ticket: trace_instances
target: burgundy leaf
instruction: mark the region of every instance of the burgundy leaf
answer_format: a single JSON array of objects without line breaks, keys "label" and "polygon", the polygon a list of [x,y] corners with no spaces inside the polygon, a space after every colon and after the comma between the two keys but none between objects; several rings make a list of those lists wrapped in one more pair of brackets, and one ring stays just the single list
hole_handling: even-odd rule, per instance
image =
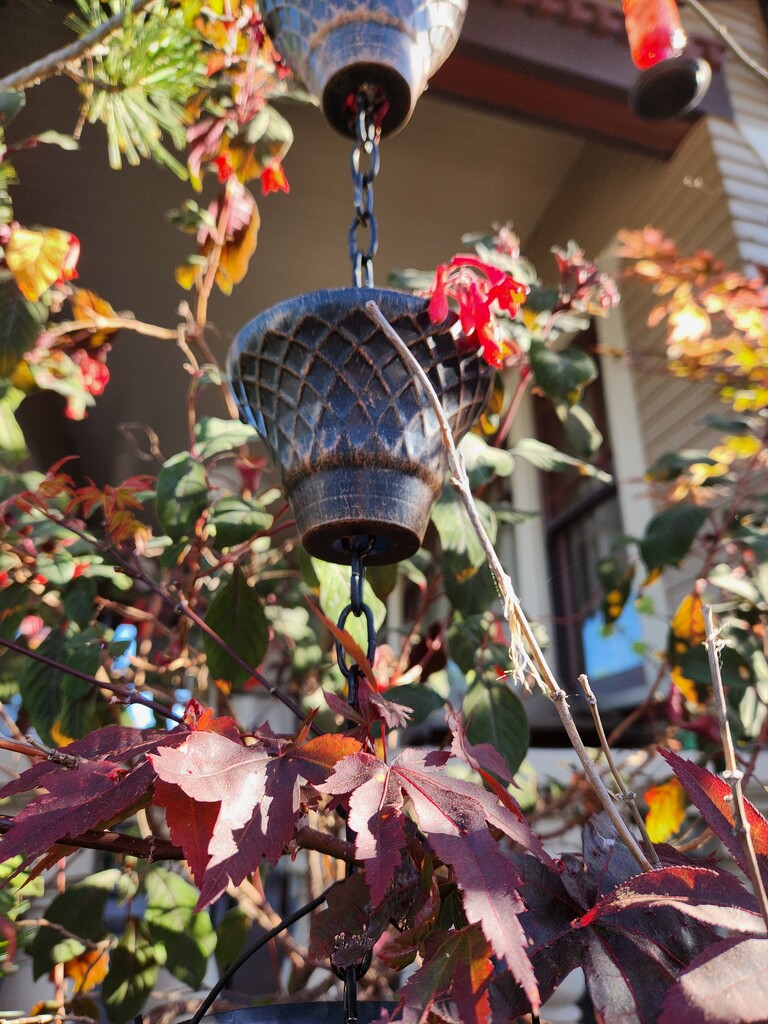
[{"label": "burgundy leaf", "polygon": [[766,926],[758,911],[755,897],[731,874],[706,868],[688,867],[668,867],[639,875],[620,885],[607,897],[589,910],[574,926],[585,927],[600,919],[634,908],[669,907],[711,926],[756,935],[765,934]]},{"label": "burgundy leaf", "polygon": [[423,907],[429,892],[420,873],[411,859],[405,854],[393,876],[389,889],[377,908],[373,906],[363,873],[356,872],[334,887],[328,894],[326,909],[316,914],[312,921],[310,947],[312,960],[316,962],[326,957],[337,967],[342,968],[361,961],[373,948],[392,921],[405,928],[413,922]]},{"label": "burgundy leaf", "polygon": [[[660,749],[660,753],[668,762],[686,790],[689,796],[713,831],[723,843],[742,870],[748,872],[742,845],[733,830],[734,824],[733,810],[731,804],[731,790],[727,783],[709,770],[679,756],[671,751]],[[768,822],[752,803],[745,799],[745,810],[760,871],[764,884],[768,886]]]},{"label": "burgundy leaf", "polygon": [[357,851],[379,894],[404,840],[403,794],[409,798],[419,823],[436,855],[452,867],[461,891],[465,912],[470,923],[480,925],[498,957],[503,958],[525,990],[532,1005],[538,1006],[538,990],[526,951],[526,938],[516,916],[524,909],[515,888],[520,881],[515,866],[488,832],[490,822],[523,847],[551,863],[540,843],[524,821],[480,786],[448,776],[443,769],[450,755],[439,751],[405,750],[389,765],[369,754],[357,754],[341,761],[326,783],[318,787],[320,791],[340,795],[350,794],[350,814],[354,804],[354,827],[358,830]]},{"label": "burgundy leaf", "polygon": [[[691,959],[717,939],[714,931],[671,906],[656,906],[652,912],[643,907],[628,907],[621,913],[586,920],[584,927],[574,927],[597,902],[610,897],[617,886],[636,884],[640,878],[636,864],[604,815],[591,819],[584,831],[582,858],[569,854],[563,858],[563,869],[559,873],[531,856],[518,855],[513,858],[523,880],[519,890],[528,910],[519,919],[530,941],[529,952],[544,1000],[576,966],[584,966],[589,992],[599,1016],[607,1024],[656,1024],[663,995]],[[525,996],[507,975],[494,980],[491,996],[495,1020],[512,1019],[528,1010]]]},{"label": "burgundy leaf", "polygon": [[209,857],[208,849],[220,808],[220,803],[196,801],[177,786],[159,779],[155,782],[154,797],[154,804],[164,808],[172,842],[182,848],[196,885],[201,888]]},{"label": "burgundy leaf", "polygon": [[77,837],[87,830],[100,827],[119,820],[147,794],[154,778],[152,767],[147,761],[127,772],[108,760],[85,761],[74,768],[59,767],[45,777],[46,793],[41,794],[15,815],[12,825],[0,841],[0,858],[5,859],[21,854],[28,861],[46,851],[55,843],[67,837]]},{"label": "burgundy leaf", "polygon": [[[300,804],[300,779],[315,783],[325,778],[337,760],[359,750],[360,743],[352,737],[339,735],[321,736],[306,742],[281,744],[281,754],[272,757],[261,743],[247,747],[224,734],[211,731],[198,731],[190,734],[177,749],[161,751],[152,758],[155,770],[162,781],[181,790],[183,797],[175,798],[165,789],[160,790],[158,801],[168,808],[171,804],[169,826],[174,828],[201,890],[198,908],[208,904],[225,890],[229,883],[238,884],[257,867],[263,856],[276,863],[293,835]],[[201,831],[183,822],[189,800],[196,803],[217,805],[215,817],[212,811],[195,811]]]},{"label": "burgundy leaf", "polygon": [[506,762],[499,752],[489,743],[472,744],[468,741],[461,714],[448,707],[446,714],[447,723],[452,735],[451,753],[477,771],[490,772],[509,783],[514,782]]},{"label": "burgundy leaf", "polygon": [[[488,942],[478,927],[471,926],[441,937],[433,943],[435,947],[419,969],[409,979],[402,991],[402,1024],[421,1024],[431,1013],[449,1020],[459,1020],[464,1024],[486,1024],[490,1017],[488,982],[493,972]],[[442,1013],[439,1004],[450,999],[455,1005],[455,1011]]]},{"label": "burgundy leaf", "polygon": [[768,1001],[768,938],[729,938],[708,949],[694,959],[665,997],[657,1024],[761,1024],[765,1024]]}]

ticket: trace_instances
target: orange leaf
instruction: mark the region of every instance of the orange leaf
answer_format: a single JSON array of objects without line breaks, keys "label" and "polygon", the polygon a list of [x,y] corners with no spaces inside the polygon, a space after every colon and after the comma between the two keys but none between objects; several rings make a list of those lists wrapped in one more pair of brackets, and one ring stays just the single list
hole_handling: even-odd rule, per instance
[{"label": "orange leaf", "polygon": [[308,600],[309,607],[323,622],[343,649],[361,669],[374,691],[378,691],[377,682],[371,664],[360,646],[347,631],[341,629],[322,613],[320,609]]},{"label": "orange leaf", "polygon": [[75,266],[79,252],[79,243],[73,234],[55,228],[35,229],[15,228],[5,246],[5,256],[7,264],[22,294],[30,301],[36,301],[50,287],[59,281],[68,280],[75,276]]},{"label": "orange leaf", "polygon": [[108,972],[109,966],[109,951],[105,949],[87,949],[85,952],[64,964],[64,975],[74,980],[76,993],[87,992],[102,982]]},{"label": "orange leaf", "polygon": [[662,842],[679,830],[684,819],[687,800],[685,791],[677,778],[672,778],[667,782],[651,788],[644,794],[644,798],[649,807],[649,811],[645,821],[649,837],[653,843]]}]

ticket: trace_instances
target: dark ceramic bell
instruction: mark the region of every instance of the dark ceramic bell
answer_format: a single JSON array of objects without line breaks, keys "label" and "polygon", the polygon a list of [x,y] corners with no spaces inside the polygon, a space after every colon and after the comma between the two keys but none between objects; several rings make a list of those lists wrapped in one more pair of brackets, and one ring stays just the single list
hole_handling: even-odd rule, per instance
[{"label": "dark ceramic bell", "polygon": [[630,107],[637,116],[645,120],[665,120],[684,116],[697,107],[704,97],[711,83],[711,67],[705,60],[681,56],[664,60],[641,72],[630,93]]},{"label": "dark ceramic bell", "polygon": [[395,132],[407,122],[429,78],[440,66],[456,44],[469,0],[293,0],[261,0],[260,5],[266,28],[282,56],[307,89],[321,100],[326,118],[340,133],[354,135],[354,122],[350,125],[349,98],[363,88],[386,99],[388,107],[381,126],[383,135]]},{"label": "dark ceramic bell", "polygon": [[350,564],[349,539],[373,537],[367,565],[397,562],[415,553],[424,538],[431,508],[444,482],[447,462],[437,419],[404,360],[365,310],[365,303],[373,299],[408,346],[435,386],[457,441],[468,430],[488,400],[494,371],[477,356],[477,346],[451,331],[455,317],[436,330],[430,321],[425,300],[393,290],[353,288],[314,292],[285,301],[256,317],[237,334],[229,359],[229,373],[241,415],[261,433],[279,473],[306,551],[326,561]]}]

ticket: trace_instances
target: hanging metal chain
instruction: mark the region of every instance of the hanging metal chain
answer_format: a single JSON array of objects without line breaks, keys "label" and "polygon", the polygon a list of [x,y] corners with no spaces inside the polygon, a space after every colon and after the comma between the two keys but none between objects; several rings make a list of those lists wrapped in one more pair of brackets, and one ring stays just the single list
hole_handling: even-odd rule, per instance
[{"label": "hanging metal chain", "polygon": [[[381,132],[379,121],[380,104],[367,90],[362,90],[354,97],[356,141],[351,158],[351,169],[354,192],[355,215],[349,231],[349,252],[353,270],[353,284],[357,287],[373,287],[373,259],[378,247],[378,231],[373,209],[373,182],[379,170],[380,158],[379,144]],[[368,242],[365,248],[360,240],[360,233],[368,231]]]},{"label": "hanging metal chain", "polygon": [[[351,555],[350,603],[342,610],[337,626],[343,630],[350,613],[356,617],[365,616],[367,631],[366,658],[373,664],[376,647],[376,632],[372,610],[364,601],[365,568],[364,559],[375,543],[375,537],[359,537],[345,542],[344,547]],[[357,1024],[358,1017],[357,1002],[357,982],[369,969],[371,961],[370,951],[359,963],[340,968],[334,966],[334,971],[344,984],[344,1024]],[[347,702],[354,711],[359,709],[358,700],[360,669],[357,664],[348,664],[346,652],[338,641],[336,647],[338,666],[348,683]],[[347,823],[346,838],[348,842],[354,843],[356,835]],[[347,864],[347,876],[354,872],[354,865]]]}]

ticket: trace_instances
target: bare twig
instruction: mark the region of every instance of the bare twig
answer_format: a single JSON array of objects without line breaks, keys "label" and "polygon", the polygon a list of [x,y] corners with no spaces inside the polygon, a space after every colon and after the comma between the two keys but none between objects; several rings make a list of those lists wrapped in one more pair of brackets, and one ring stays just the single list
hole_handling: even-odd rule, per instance
[{"label": "bare twig", "polygon": [[91,318],[85,319],[66,321],[56,324],[46,329],[44,333],[48,337],[56,338],[79,331],[86,330],[93,332],[104,330],[130,330],[136,333],[159,340],[165,340],[178,341],[178,329],[166,328],[140,321],[131,316],[117,315],[111,317],[94,314]]},{"label": "bare twig", "polygon": [[40,59],[0,80],[0,92],[11,90],[21,90],[29,86],[37,84],[55,75],[59,74],[67,67],[81,62],[102,43],[122,27],[128,12],[132,15],[147,7],[152,0],[134,0],[129,9],[120,11],[99,26],[69,45],[52,52]]},{"label": "bare twig", "polygon": [[65,674],[81,680],[96,688],[106,690],[114,695],[122,703],[127,705],[134,704],[140,704],[149,708],[166,718],[179,722],[184,721],[172,709],[144,696],[140,692],[121,685],[100,680],[95,677],[35,651],[0,636],[0,645],[24,656],[40,662]]},{"label": "bare twig", "polygon": [[709,26],[736,58],[763,81],[768,83],[768,70],[750,56],[746,51],[734,38],[727,26],[720,21],[698,0],[686,0],[687,5]]},{"label": "bare twig", "polygon": [[550,696],[586,776],[619,835],[642,870],[652,870],[652,865],[624,821],[583,743],[567,703],[567,695],[555,678],[543,654],[530,624],[523,611],[511,580],[504,570],[483,525],[473,498],[469,481],[461,455],[456,448],[444,410],[426,373],[375,303],[371,301],[366,303],[367,313],[393,344],[420,383],[437,417],[453,473],[452,482],[464,504],[472,526],[481,544],[503,602],[513,640],[513,646],[523,659],[532,661],[532,666],[544,691]]},{"label": "bare twig", "polygon": [[748,876],[753,887],[760,911],[768,929],[768,898],[757,861],[747,817],[742,788],[743,773],[738,765],[728,720],[724,688],[720,669],[719,654],[722,644],[717,635],[712,609],[708,604],[702,606],[706,635],[705,643],[713,685],[713,695],[726,765],[723,777],[731,789],[731,800],[734,823],[733,830],[741,843],[747,867]]},{"label": "bare twig", "polygon": [[581,674],[578,678],[591,712],[600,745],[610,770],[625,802],[640,832],[645,850],[654,867],[661,867],[661,863],[646,828],[645,823],[636,802],[636,794],[628,789],[615,762],[605,734],[596,697],[592,689],[587,674]]}]

